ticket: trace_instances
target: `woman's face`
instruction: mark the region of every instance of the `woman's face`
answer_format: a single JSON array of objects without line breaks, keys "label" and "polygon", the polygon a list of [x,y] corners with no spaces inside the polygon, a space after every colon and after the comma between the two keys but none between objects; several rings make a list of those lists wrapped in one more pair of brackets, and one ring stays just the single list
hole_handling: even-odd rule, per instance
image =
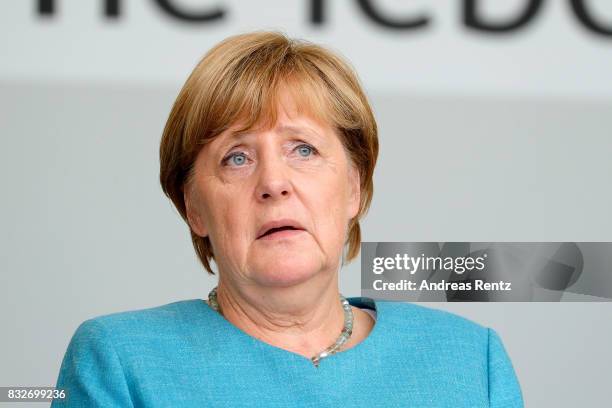
[{"label": "woman's face", "polygon": [[[192,183],[184,190],[189,223],[196,234],[210,238],[221,275],[231,274],[230,278],[248,284],[271,286],[290,286],[304,281],[320,273],[332,273],[338,270],[349,220],[357,215],[359,207],[359,174],[350,163],[341,141],[330,126],[297,112],[290,94],[282,94],[280,100],[277,122],[272,129],[248,131],[240,135],[233,134],[239,124],[234,125],[202,148],[195,162]],[[291,225],[298,230],[285,230],[260,236],[278,221],[280,225]]]}]

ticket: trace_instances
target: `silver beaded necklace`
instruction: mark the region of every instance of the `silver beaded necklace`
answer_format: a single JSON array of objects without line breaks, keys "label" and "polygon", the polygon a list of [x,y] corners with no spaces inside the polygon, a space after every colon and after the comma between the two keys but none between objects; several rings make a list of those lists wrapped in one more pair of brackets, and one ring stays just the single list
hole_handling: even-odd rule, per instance
[{"label": "silver beaded necklace", "polygon": [[[352,335],[353,323],[353,315],[351,307],[349,303],[341,293],[340,298],[344,313],[344,326],[337,340],[323,351],[312,357],[311,360],[315,367],[318,367],[320,360],[333,354],[339,351],[340,347],[346,343]],[[217,287],[214,287],[210,292],[208,296],[208,305],[212,307],[216,311],[222,315],[222,312],[217,301]]]}]

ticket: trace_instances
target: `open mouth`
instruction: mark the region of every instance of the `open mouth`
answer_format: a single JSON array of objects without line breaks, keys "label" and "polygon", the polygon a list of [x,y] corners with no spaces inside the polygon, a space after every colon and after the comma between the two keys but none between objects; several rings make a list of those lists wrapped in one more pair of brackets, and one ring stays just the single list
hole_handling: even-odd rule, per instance
[{"label": "open mouth", "polygon": [[290,226],[281,226],[283,227],[272,228],[268,230],[262,235],[258,239],[278,238],[291,236],[303,231],[303,230]]}]

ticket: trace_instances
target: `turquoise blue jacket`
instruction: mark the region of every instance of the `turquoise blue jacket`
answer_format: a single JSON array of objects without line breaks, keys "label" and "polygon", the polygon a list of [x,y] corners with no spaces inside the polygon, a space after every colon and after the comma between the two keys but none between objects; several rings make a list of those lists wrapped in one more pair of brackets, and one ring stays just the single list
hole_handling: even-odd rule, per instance
[{"label": "turquoise blue jacket", "polygon": [[347,298],[353,306],[374,309],[377,313],[376,324],[367,338],[354,347],[322,359],[318,368],[307,358],[261,341],[243,332],[199,299],[181,301],[149,309],[119,313],[93,318],[82,323],[72,337],[61,366],[56,387],[67,389],[68,400],[54,401],[51,407],[382,407],[484,407],[523,407],[521,391],[510,360],[499,337],[495,331],[453,314],[415,304],[372,300],[364,297]]}]

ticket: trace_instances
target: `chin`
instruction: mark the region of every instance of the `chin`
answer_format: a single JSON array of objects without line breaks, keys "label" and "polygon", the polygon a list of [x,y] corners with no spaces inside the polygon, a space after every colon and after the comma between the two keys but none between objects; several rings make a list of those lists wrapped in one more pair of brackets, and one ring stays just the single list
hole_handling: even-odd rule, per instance
[{"label": "chin", "polygon": [[276,259],[272,259],[268,262],[258,262],[253,269],[253,279],[265,286],[282,287],[288,287],[296,285],[306,281],[316,275],[321,271],[321,263],[314,262],[314,258],[306,259],[302,259],[298,256],[294,257],[288,256],[280,260]]}]

